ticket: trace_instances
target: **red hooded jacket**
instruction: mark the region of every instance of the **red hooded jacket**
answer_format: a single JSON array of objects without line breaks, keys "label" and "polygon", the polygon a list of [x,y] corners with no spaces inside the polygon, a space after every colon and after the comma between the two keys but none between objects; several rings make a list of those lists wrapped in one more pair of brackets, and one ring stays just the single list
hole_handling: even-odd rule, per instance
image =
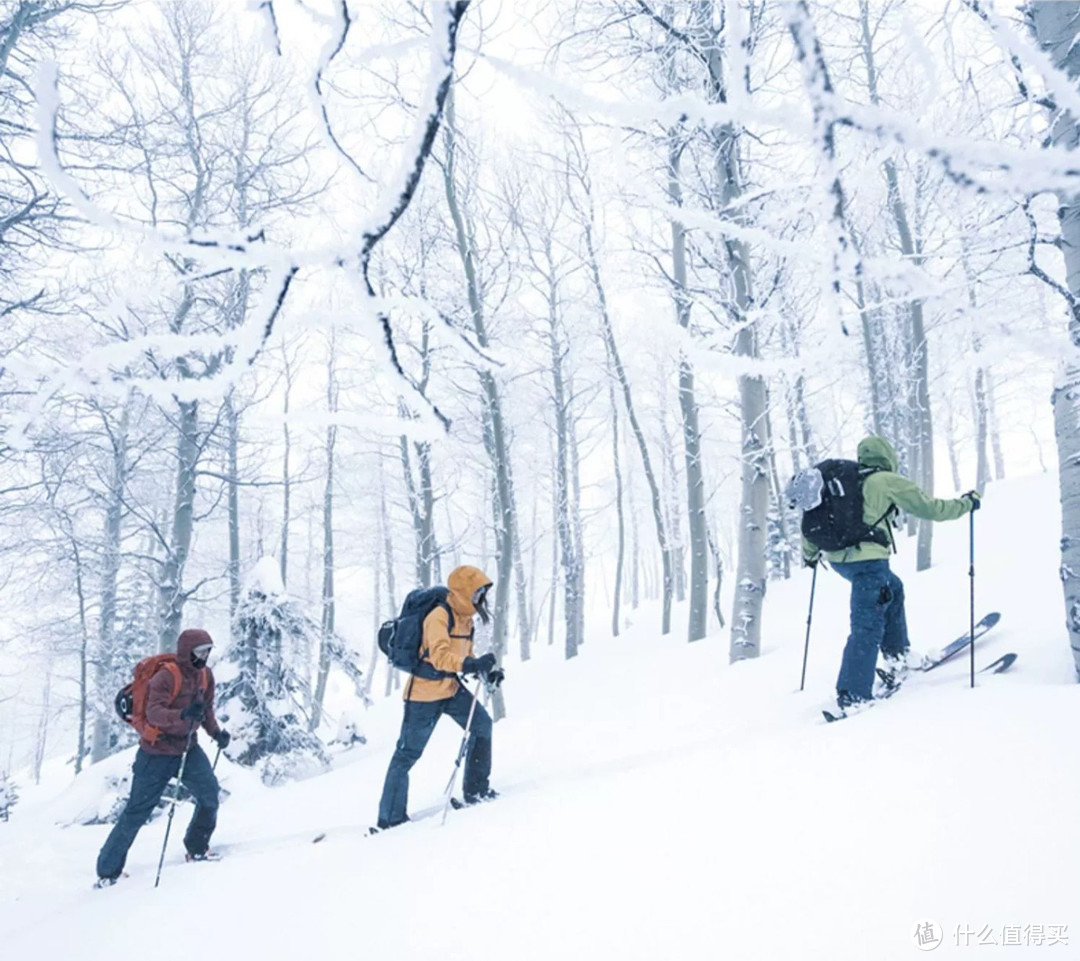
[{"label": "red hooded jacket", "polygon": [[[141,749],[150,754],[180,756],[184,752],[191,723],[181,718],[181,714],[188,706],[201,697],[205,705],[202,727],[212,738],[221,731],[214,712],[214,678],[209,668],[205,667],[207,685],[205,691],[200,691],[200,670],[192,662],[192,650],[199,645],[213,643],[208,632],[198,629],[187,629],[178,636],[176,659],[181,672],[181,686],[176,698],[172,696],[174,683],[172,674],[166,669],[159,670],[149,681],[146,714],[147,721],[162,732],[156,743],[151,744],[143,738],[140,742]],[[192,739],[193,744],[197,742],[197,737]]]}]

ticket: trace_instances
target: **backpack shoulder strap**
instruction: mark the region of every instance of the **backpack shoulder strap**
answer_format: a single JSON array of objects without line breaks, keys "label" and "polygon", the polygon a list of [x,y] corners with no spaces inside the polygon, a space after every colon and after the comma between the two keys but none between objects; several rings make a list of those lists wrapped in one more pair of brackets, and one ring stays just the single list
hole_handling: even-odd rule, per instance
[{"label": "backpack shoulder strap", "polygon": [[439,600],[437,606],[440,607],[446,611],[448,619],[448,633],[452,633],[455,622],[453,611],[447,600],[443,599],[444,600]]},{"label": "backpack shoulder strap", "polygon": [[162,663],[161,668],[165,670],[171,675],[172,681],[172,693],[170,701],[174,701],[179,694],[182,684],[182,677],[179,665],[174,661],[166,661]]}]

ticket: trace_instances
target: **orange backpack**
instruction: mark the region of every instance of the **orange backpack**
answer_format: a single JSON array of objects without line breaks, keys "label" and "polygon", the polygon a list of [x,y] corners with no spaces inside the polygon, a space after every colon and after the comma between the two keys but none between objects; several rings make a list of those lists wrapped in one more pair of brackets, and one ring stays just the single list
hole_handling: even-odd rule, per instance
[{"label": "orange backpack", "polygon": [[[114,698],[114,706],[121,719],[133,726],[142,739],[153,745],[163,733],[147,721],[146,714],[149,682],[161,668],[168,671],[172,678],[172,692],[170,702],[174,701],[179,694],[182,684],[182,674],[174,653],[164,653],[145,658],[136,663],[133,681],[122,688]],[[205,693],[208,686],[207,671],[205,667],[199,671],[199,694]]]}]

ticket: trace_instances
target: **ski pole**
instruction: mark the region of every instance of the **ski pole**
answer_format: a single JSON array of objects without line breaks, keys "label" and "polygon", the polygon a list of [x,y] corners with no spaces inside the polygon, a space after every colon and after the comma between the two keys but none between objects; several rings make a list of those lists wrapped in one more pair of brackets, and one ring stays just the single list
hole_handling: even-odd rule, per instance
[{"label": "ski pole", "polygon": [[970,597],[970,688],[975,688],[975,657],[974,653],[975,611],[975,566],[974,543],[974,504],[972,509],[969,513],[969,563]]},{"label": "ski pole", "polygon": [[450,808],[453,790],[462,761],[466,753],[471,726],[481,687],[485,681],[480,677],[477,683],[463,735],[452,773],[445,792],[445,798],[441,824],[444,825]]},{"label": "ski pole", "polygon": [[195,731],[195,724],[191,723],[177,776],[177,785],[170,803],[170,807],[167,818],[167,825],[155,881],[155,889],[159,884],[164,858],[172,822],[176,807],[179,802],[179,797],[183,774]]},{"label": "ski pole", "polygon": [[218,746],[213,763],[211,768],[212,772],[216,770],[216,766],[220,757],[222,753],[222,747]]},{"label": "ski pole", "polygon": [[804,691],[811,627],[813,606],[816,587],[816,579],[818,567],[816,563],[813,569],[812,583],[807,621],[807,628],[804,649],[804,657],[802,667],[802,673],[799,691]]}]

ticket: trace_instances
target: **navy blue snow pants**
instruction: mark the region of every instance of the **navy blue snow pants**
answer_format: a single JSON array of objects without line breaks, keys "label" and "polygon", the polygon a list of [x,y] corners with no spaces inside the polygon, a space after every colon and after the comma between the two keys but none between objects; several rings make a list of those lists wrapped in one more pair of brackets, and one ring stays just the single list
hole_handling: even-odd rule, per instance
[{"label": "navy blue snow pants", "polygon": [[850,634],[844,651],[837,683],[837,692],[846,691],[853,699],[871,699],[879,649],[885,656],[898,656],[907,652],[909,645],[904,608],[904,589],[901,580],[891,571],[887,559],[832,564],[833,569],[851,583],[850,614]]},{"label": "navy blue snow pants", "polygon": [[[125,808],[113,828],[99,854],[97,862],[98,877],[116,878],[122,873],[128,851],[141,827],[146,823],[170,781],[179,771],[181,760],[179,756],[150,754],[139,748],[133,766],[133,776],[130,795]],[[188,753],[182,780],[195,799],[195,811],[184,838],[184,846],[190,854],[201,854],[207,851],[210,837],[215,827],[219,800],[219,786],[207,756],[198,744],[194,744]]]},{"label": "navy blue snow pants", "polygon": [[[386,776],[378,813],[379,827],[394,826],[407,820],[408,779],[409,771],[419,759],[441,715],[446,713],[464,730],[474,700],[473,695],[462,686],[451,698],[427,702],[406,700],[400,736]],[[482,794],[488,790],[492,756],[491,747],[492,721],[484,707],[477,702],[472,719],[465,763],[463,793],[468,796]]]}]

